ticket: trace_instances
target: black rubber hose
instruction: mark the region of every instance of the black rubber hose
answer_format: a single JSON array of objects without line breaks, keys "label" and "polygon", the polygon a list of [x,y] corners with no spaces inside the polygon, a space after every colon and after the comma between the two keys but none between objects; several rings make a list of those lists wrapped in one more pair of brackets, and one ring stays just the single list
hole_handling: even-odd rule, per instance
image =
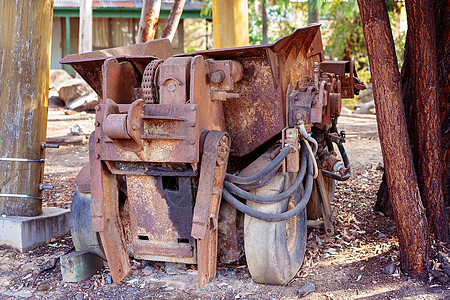
[{"label": "black rubber hose", "polygon": [[327,177],[340,181],[345,181],[349,179],[350,178],[350,174],[347,174],[343,176],[341,176],[335,173],[327,171],[322,169],[322,174]]},{"label": "black rubber hose", "polygon": [[347,155],[346,151],[343,145],[342,144],[338,144],[338,148],[340,153],[343,160],[344,165],[346,168],[350,168],[350,164],[349,159]]},{"label": "black rubber hose", "polygon": [[264,213],[249,207],[241,202],[233,196],[225,189],[223,191],[223,198],[238,210],[252,217],[263,220],[273,222],[277,222],[286,220],[295,216],[299,214],[306,206],[310,198],[313,186],[313,170],[312,159],[308,154],[308,164],[306,176],[305,190],[303,196],[294,208],[285,212],[281,213]]},{"label": "black rubber hose", "polygon": [[250,193],[229,182],[225,181],[224,183],[224,187],[227,191],[244,199],[260,203],[273,203],[281,201],[292,196],[298,189],[300,187],[305,175],[306,171],[306,164],[307,160],[308,152],[306,147],[302,147],[302,156],[300,169],[296,178],[290,187],[285,191],[279,194],[271,196],[262,196]]},{"label": "black rubber hose", "polygon": [[228,174],[226,174],[225,179],[227,181],[241,185],[252,184],[256,182],[268,174],[274,169],[279,166],[293,148],[292,146],[288,145],[275,157],[275,159],[267,165],[264,169],[257,173],[253,175],[248,177],[244,177]]}]

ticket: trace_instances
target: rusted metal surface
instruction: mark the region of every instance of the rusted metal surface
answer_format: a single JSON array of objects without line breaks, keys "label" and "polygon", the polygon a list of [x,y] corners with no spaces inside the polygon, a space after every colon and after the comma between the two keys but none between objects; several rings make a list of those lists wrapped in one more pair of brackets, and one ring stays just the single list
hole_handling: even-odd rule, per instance
[{"label": "rusted metal surface", "polygon": [[109,264],[113,281],[118,282],[122,280],[131,270],[131,266],[128,254],[121,220],[119,210],[119,193],[117,179],[116,175],[111,174],[106,166],[101,161],[101,186],[103,190],[102,200],[104,220],[104,228],[99,233],[101,238],[104,251]]},{"label": "rusted metal surface", "polygon": [[90,193],[90,164],[88,163],[80,170],[75,179],[76,186],[78,187],[79,192],[84,193]]},{"label": "rusted metal surface", "polygon": [[235,264],[239,263],[240,258],[243,252],[243,250],[239,240],[239,228],[238,214],[237,210],[230,204],[225,201],[221,203],[219,213],[218,236],[218,254],[220,262],[228,264]]},{"label": "rusted metal surface", "polygon": [[140,20],[139,25],[138,38],[137,36],[138,43],[143,43],[147,41],[155,39],[157,25],[158,23],[161,5],[161,0],[143,0]]},{"label": "rusted metal surface", "polygon": [[177,57],[173,57],[168,59],[160,66],[159,71],[158,82],[160,98],[160,104],[185,104],[187,101],[189,83],[191,58]]},{"label": "rusted metal surface", "polygon": [[[340,113],[342,90],[359,89],[357,78],[346,69],[346,64],[319,64],[323,59],[323,49],[318,25],[313,25],[299,30],[271,45],[212,50],[168,57],[155,48],[159,44],[165,52],[166,43],[148,43],[150,50],[143,46],[126,48],[117,55],[114,49],[103,54],[96,52],[77,56],[78,62],[65,58],[62,62],[71,63],[99,94],[102,98],[96,109],[96,129],[90,141],[90,163],[93,225],[106,241],[110,259],[115,261],[111,268],[115,280],[124,275],[129,265],[126,246],[135,258],[171,262],[198,263],[199,285],[203,286],[215,273],[219,237],[221,261],[237,262],[242,254],[236,209],[228,205],[219,210],[223,184],[229,156],[238,159],[251,156],[255,159],[275,142],[283,131],[282,146],[289,143],[295,150],[289,153],[283,165],[286,172],[299,172],[299,134],[297,125],[302,124],[318,138],[320,166],[332,169],[337,162],[329,147],[331,121]],[[314,204],[307,206],[318,219],[322,214],[327,218],[325,228],[330,229],[330,207],[325,205],[325,195],[330,193],[330,180],[321,177],[317,181],[313,192]],[[125,182],[121,177],[126,177],[126,186],[120,189],[127,198],[118,200],[118,183]],[[268,183],[276,174],[277,167],[272,172],[255,184]],[[120,251],[115,254],[111,252],[112,243],[118,243]],[[326,68],[335,68],[343,75],[337,75]],[[151,51],[152,55],[139,55],[138,51]],[[264,156],[266,166],[270,155]]]},{"label": "rusted metal surface", "polygon": [[71,54],[63,58],[60,62],[62,64],[70,64],[75,70],[94,90],[98,94],[100,98],[105,99],[103,96],[102,89],[103,76],[101,71],[104,61],[109,57],[115,57],[118,61],[122,61],[125,59],[132,61],[142,74],[147,64],[156,58],[165,59],[173,55],[172,48],[170,42],[166,39],[161,39],[157,40],[153,40],[146,43],[101,50],[80,54]]},{"label": "rusted metal surface", "polygon": [[[192,226],[192,209],[193,197],[191,187],[191,177],[172,177],[138,176],[128,175],[127,180],[128,199],[130,210],[130,220],[133,242],[133,254],[135,258],[152,260],[157,261],[168,261],[184,263],[196,263],[195,248],[194,240],[190,235],[190,229]],[[172,180],[176,182],[166,182]]]},{"label": "rusted metal surface", "polygon": [[197,239],[197,246],[198,282],[200,287],[204,286],[210,279],[215,277],[216,272],[218,225],[219,211],[223,186],[230,148],[230,140],[228,134],[218,131],[211,131],[207,133],[204,144],[201,168],[196,203],[194,209],[192,228],[192,236]]}]

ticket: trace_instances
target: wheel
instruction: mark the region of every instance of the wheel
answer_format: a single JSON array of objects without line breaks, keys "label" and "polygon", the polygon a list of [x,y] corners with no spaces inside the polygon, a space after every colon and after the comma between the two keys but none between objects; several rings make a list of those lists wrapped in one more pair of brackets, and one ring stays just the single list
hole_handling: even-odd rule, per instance
[{"label": "wheel", "polygon": [[[306,247],[307,229],[307,225],[306,208],[300,214],[288,220],[279,222],[268,222],[245,215],[244,224],[244,244],[247,263],[250,273],[254,281],[259,283],[284,285],[288,283],[298,272],[302,264]],[[263,204],[247,201],[247,205],[262,212],[273,213],[278,213],[287,211],[295,206],[303,193],[303,189],[290,198],[277,203],[269,204]],[[277,194],[288,188],[294,179],[296,174],[286,175],[278,173],[272,181],[266,186],[254,190],[251,192],[264,196],[268,196]]]},{"label": "wheel", "polygon": [[99,234],[92,229],[91,207],[91,197],[90,193],[83,193],[78,191],[78,187],[76,187],[72,201],[70,216],[70,227],[72,239],[76,251],[89,252],[97,255],[105,259],[106,259]]}]

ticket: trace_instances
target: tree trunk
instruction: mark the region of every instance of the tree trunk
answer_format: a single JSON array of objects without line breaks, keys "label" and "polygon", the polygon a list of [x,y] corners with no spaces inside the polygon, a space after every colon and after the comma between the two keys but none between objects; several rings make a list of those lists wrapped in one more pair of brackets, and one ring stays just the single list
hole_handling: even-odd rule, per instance
[{"label": "tree trunk", "polygon": [[434,9],[435,15],[435,23],[438,75],[437,81],[438,83],[437,90],[440,107],[440,115],[442,138],[441,136],[443,149],[442,166],[443,172],[442,177],[444,200],[446,207],[450,206],[450,81],[450,10],[450,0],[438,0],[433,2],[436,4]]},{"label": "tree trunk", "polygon": [[[449,0],[440,0],[435,2],[435,7],[430,7],[426,1],[418,2],[413,6],[407,1],[409,30],[407,35],[402,73],[403,96],[410,140],[417,172],[422,199],[427,209],[427,215],[431,229],[441,241],[448,241],[448,215],[444,206],[450,206],[450,112],[449,90],[450,48],[449,46],[450,28],[448,12]],[[377,202],[374,209],[388,214],[389,207],[384,207],[389,201],[384,179],[378,192]],[[431,139],[430,143],[426,139]],[[427,152],[427,148],[432,150]]]},{"label": "tree trunk", "polygon": [[268,34],[268,24],[267,9],[267,5],[266,0],[262,0],[261,3],[261,10],[262,20],[261,18],[262,26],[262,45],[265,45],[269,43]]},{"label": "tree trunk", "polygon": [[434,25],[433,4],[427,0],[406,0],[406,5],[408,25],[408,52],[408,58],[410,66],[411,88],[412,97],[408,100],[412,101],[415,125],[414,157],[416,164],[416,169],[421,197],[426,210],[430,231],[436,233],[439,240],[446,241],[448,237],[448,222],[443,199],[442,189],[441,166],[442,162],[441,155],[442,150],[440,136],[441,129],[439,116],[439,108],[437,96],[437,71],[435,29]]},{"label": "tree trunk", "polygon": [[308,0],[308,24],[315,23],[319,22],[318,5],[317,0]]},{"label": "tree trunk", "polygon": [[172,42],[182,14],[184,8],[185,2],[185,0],[175,0],[173,6],[166,24],[162,35],[161,37],[163,38],[167,38]]},{"label": "tree trunk", "polygon": [[413,277],[422,280],[427,280],[430,245],[428,224],[421,201],[408,136],[401,89],[400,76],[385,0],[358,0],[370,63],[380,140],[386,173],[387,182],[396,225],[400,248],[400,258],[402,269]]},{"label": "tree trunk", "polygon": [[157,26],[158,23],[161,4],[161,0],[143,0],[138,34],[137,41],[139,43],[144,43],[149,40],[153,40],[155,38]]}]

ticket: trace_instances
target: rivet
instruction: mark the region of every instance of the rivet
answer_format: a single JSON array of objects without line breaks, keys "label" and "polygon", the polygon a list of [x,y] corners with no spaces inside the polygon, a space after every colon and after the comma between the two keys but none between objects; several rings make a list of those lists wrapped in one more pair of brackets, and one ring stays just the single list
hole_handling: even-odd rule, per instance
[{"label": "rivet", "polygon": [[190,107],[191,110],[194,111],[196,110],[196,106],[192,104]]},{"label": "rivet", "polygon": [[191,139],[190,142],[191,145],[195,144],[195,140],[193,139]]},{"label": "rivet", "polygon": [[100,122],[97,121],[94,123],[95,127],[99,127],[100,126]]},{"label": "rivet", "polygon": [[96,138],[96,143],[99,143],[100,142],[100,138]]},{"label": "rivet", "polygon": [[100,154],[96,154],[96,158],[99,159],[100,159]]},{"label": "rivet", "polygon": [[100,110],[100,106],[98,105],[97,105],[94,107],[95,111],[99,111]]},{"label": "rivet", "polygon": [[195,160],[195,156],[191,156],[190,159],[192,161],[194,161]]},{"label": "rivet", "polygon": [[191,127],[195,127],[196,124],[195,121],[191,122],[190,125]]}]

